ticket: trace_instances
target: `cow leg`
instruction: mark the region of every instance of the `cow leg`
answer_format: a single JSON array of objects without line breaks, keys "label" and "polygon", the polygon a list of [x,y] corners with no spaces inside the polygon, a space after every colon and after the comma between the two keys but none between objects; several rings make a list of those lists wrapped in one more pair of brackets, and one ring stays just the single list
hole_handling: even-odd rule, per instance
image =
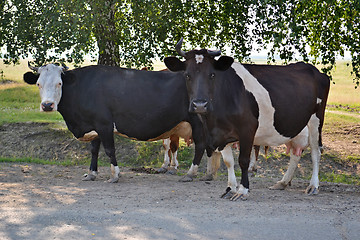
[{"label": "cow leg", "polygon": [[200,179],[202,181],[211,181],[215,179],[217,174],[217,172],[220,166],[220,162],[221,154],[220,152],[214,152],[211,157],[208,157],[207,162],[207,172],[205,176]]},{"label": "cow leg", "polygon": [[181,182],[189,182],[193,181],[193,178],[196,177],[198,170],[199,165],[201,161],[202,156],[204,152],[205,148],[199,147],[195,142],[195,154],[192,165],[191,166],[186,175],[179,180]]},{"label": "cow leg", "polygon": [[170,138],[163,140],[163,146],[165,150],[164,157],[164,162],[161,167],[161,168],[157,170],[157,172],[162,173],[166,173],[170,164],[171,155],[170,144]]},{"label": "cow leg", "polygon": [[111,128],[107,133],[103,133],[99,132],[99,136],[101,140],[105,150],[106,155],[110,158],[111,166],[111,175],[112,177],[107,181],[110,183],[114,183],[118,182],[120,174],[120,172],[119,168],[117,164],[115,153],[114,137],[113,133],[113,129]]},{"label": "cow leg", "polygon": [[228,185],[225,193],[221,195],[221,198],[229,199],[235,195],[236,193],[237,186],[237,182],[234,169],[234,159],[231,147],[231,145],[227,145],[221,152],[224,162],[227,167],[228,171]]},{"label": "cow leg", "polygon": [[168,173],[171,174],[175,174],[177,171],[178,166],[177,153],[179,146],[179,136],[174,135],[170,137],[170,152],[171,156],[170,167]]},{"label": "cow leg", "polygon": [[93,181],[97,177],[98,171],[98,156],[101,142],[100,138],[97,138],[92,141],[91,142],[91,151],[92,157],[90,167],[88,174],[84,174],[82,180],[85,181]]},{"label": "cow leg", "polygon": [[[202,126],[197,124],[199,124],[199,119],[198,122],[192,122],[192,134],[195,145],[195,153],[192,165],[191,166],[186,175],[179,180],[181,182],[189,182],[193,181],[193,179],[197,174],[198,168],[201,161],[201,159],[205,151],[206,142],[203,140],[207,138],[205,138]],[[198,119],[196,115],[195,119]]]},{"label": "cow leg", "polygon": [[238,190],[235,195],[230,198],[231,201],[235,201],[239,199],[244,200],[246,200],[248,196],[249,189],[249,185],[248,170],[250,161],[250,157],[253,146],[252,145],[253,139],[251,138],[245,138],[243,139],[248,139],[240,142],[240,146],[239,163],[242,173],[240,185]]},{"label": "cow leg", "polygon": [[256,145],[255,144],[251,152],[250,159],[249,170],[248,168],[249,173],[252,173],[257,171],[257,162],[260,149],[260,146]]},{"label": "cow leg", "polygon": [[287,170],[282,179],[283,180],[278,181],[276,184],[269,188],[272,190],[284,190],[290,183],[293,177],[298,164],[300,160],[301,156],[296,156],[298,155],[293,154],[293,149],[291,149],[290,152],[290,159],[289,166]]},{"label": "cow leg", "polygon": [[310,119],[309,124],[308,122],[309,134],[309,142],[311,150],[312,163],[313,167],[312,178],[311,176],[310,184],[307,188],[305,192],[309,195],[314,195],[318,194],[319,190],[319,176],[318,178],[319,170],[319,163],[321,156],[321,151],[319,145],[319,136],[320,138],[319,131],[320,121],[318,117],[314,114]]}]

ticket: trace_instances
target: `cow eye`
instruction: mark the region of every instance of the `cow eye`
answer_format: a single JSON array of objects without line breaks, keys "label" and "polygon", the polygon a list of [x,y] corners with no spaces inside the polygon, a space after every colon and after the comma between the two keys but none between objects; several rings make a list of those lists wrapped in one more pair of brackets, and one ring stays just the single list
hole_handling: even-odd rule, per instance
[{"label": "cow eye", "polygon": [[62,86],[62,83],[60,82],[59,81],[58,86]]},{"label": "cow eye", "polygon": [[185,78],[188,82],[190,79],[190,75],[189,74],[185,74]]},{"label": "cow eye", "polygon": [[36,85],[39,89],[40,88],[40,84],[38,83],[36,83]]},{"label": "cow eye", "polygon": [[211,73],[210,76],[211,79],[215,79],[215,73]]}]

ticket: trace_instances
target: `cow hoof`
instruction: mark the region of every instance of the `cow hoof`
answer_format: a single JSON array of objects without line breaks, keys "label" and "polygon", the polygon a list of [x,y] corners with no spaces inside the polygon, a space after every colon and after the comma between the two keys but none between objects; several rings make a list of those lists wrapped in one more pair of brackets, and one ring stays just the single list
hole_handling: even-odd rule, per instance
[{"label": "cow hoof", "polygon": [[82,181],[94,181],[96,178],[96,176],[92,174],[84,174],[82,178]]},{"label": "cow hoof", "polygon": [[235,194],[235,192],[232,192],[230,187],[227,187],[227,188],[224,194],[221,195],[220,198],[227,199],[228,199],[232,198]]},{"label": "cow hoof", "polygon": [[158,174],[159,173],[163,173],[162,174],[167,172],[169,170],[166,168],[162,167],[156,170]]},{"label": "cow hoof", "polygon": [[213,175],[212,174],[208,174],[200,178],[200,181],[213,181],[214,179]]},{"label": "cow hoof", "polygon": [[311,195],[317,195],[319,193],[319,189],[317,187],[313,186],[308,186],[305,192],[306,194]]},{"label": "cow hoof", "polygon": [[117,178],[112,178],[107,181],[109,183],[117,183],[119,180],[118,176]]},{"label": "cow hoof", "polygon": [[177,173],[177,169],[173,168],[169,168],[167,171],[167,174],[174,175]]},{"label": "cow hoof", "polygon": [[220,196],[221,198],[226,199],[230,199],[236,194],[234,192],[228,191],[230,192],[226,192]]},{"label": "cow hoof", "polygon": [[279,182],[281,181],[278,182],[274,185],[271,187],[269,187],[269,189],[274,190],[285,190],[285,189],[287,186],[288,185],[283,182]]},{"label": "cow hoof", "polygon": [[230,201],[235,201],[239,200],[239,199],[243,201],[247,200],[247,195],[245,194],[239,193],[237,193],[233,195],[230,199]]},{"label": "cow hoof", "polygon": [[189,175],[186,175],[179,180],[181,182],[192,182],[193,181],[193,177]]}]

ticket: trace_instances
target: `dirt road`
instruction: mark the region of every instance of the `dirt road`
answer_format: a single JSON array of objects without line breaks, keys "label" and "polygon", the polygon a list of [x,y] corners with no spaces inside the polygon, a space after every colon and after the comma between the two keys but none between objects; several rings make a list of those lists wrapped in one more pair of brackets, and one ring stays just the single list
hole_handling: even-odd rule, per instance
[{"label": "dirt road", "polygon": [[303,193],[308,181],[296,180],[286,191],[272,191],[267,189],[278,179],[252,177],[250,197],[247,201],[232,202],[218,197],[226,188],[226,176],[220,176],[216,181],[208,182],[197,181],[190,183],[178,183],[179,176],[163,175],[153,175],[133,172],[123,168],[120,183],[112,184],[103,182],[109,177],[109,168],[101,168],[99,177],[93,182],[81,182],[81,175],[86,172],[87,167],[67,167],[5,163],[0,163],[0,239],[158,239],[202,239],[327,239],[360,239],[360,186],[325,183],[321,183],[320,194],[316,196],[308,196]]}]

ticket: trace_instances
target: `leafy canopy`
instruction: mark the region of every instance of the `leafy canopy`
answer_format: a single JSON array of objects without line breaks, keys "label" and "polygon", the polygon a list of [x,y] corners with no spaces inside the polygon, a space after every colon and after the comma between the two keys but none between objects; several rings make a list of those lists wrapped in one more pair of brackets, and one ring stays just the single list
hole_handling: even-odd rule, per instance
[{"label": "leafy canopy", "polygon": [[174,45],[181,37],[185,37],[185,48],[231,48],[231,54],[240,61],[248,61],[251,51],[267,48],[269,61],[275,61],[276,55],[286,62],[300,60],[324,65],[323,71],[329,74],[335,63],[336,58],[344,56],[346,51],[350,53],[355,82],[359,86],[360,72],[360,0],[354,0],[230,0],[226,1],[204,0],[122,0],[6,0],[0,2],[0,46],[3,50],[1,57],[8,63],[32,56],[38,64],[56,60],[79,63],[83,61],[85,56],[90,56],[100,64],[117,65],[125,65],[129,67],[151,66],[153,59],[174,54]]}]

